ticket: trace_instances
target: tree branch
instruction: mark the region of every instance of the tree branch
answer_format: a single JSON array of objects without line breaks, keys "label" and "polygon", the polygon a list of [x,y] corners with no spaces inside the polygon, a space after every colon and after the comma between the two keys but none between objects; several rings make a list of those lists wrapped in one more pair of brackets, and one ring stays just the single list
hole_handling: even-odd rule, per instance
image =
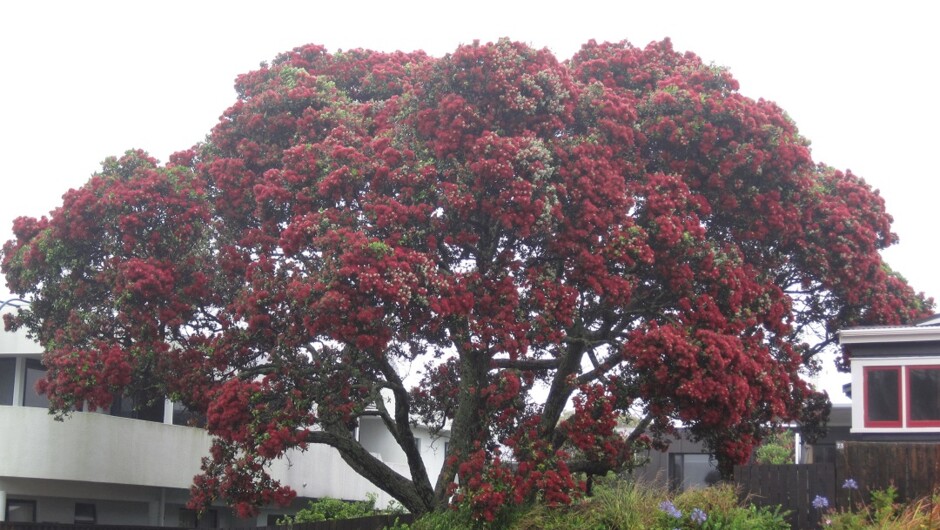
[{"label": "tree branch", "polygon": [[382,357],[379,367],[389,384],[394,396],[395,413],[394,420],[397,433],[396,440],[406,456],[412,478],[418,494],[429,505],[434,505],[435,493],[431,486],[429,477],[411,428],[411,419],[410,414],[411,400],[398,374],[388,361],[388,357]]},{"label": "tree branch", "polygon": [[327,425],[323,431],[313,431],[307,434],[307,443],[324,444],[337,449],[341,457],[353,470],[400,502],[410,511],[417,514],[424,513],[433,509],[433,505],[426,502],[418,492],[414,483],[393,470],[385,463],[371,454],[361,445],[355,441],[344,427],[339,425]]}]

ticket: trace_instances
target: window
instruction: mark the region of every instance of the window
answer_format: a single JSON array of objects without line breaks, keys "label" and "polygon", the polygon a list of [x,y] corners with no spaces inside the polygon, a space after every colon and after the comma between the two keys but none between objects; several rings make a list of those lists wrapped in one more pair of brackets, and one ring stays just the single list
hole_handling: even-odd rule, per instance
[{"label": "window", "polygon": [[710,454],[696,453],[670,453],[669,458],[669,474],[671,487],[676,490],[683,491],[691,488],[702,487],[715,483],[720,477],[717,468],[717,463]]},{"label": "window", "polygon": [[865,409],[865,427],[902,427],[901,406],[901,394],[900,367],[864,367]]},{"label": "window", "polygon": [[96,506],[92,503],[75,503],[74,514],[74,524],[79,525],[93,525],[97,523],[96,512]]},{"label": "window", "polygon": [[6,522],[36,522],[36,501],[12,499],[7,499],[6,512]]},{"label": "window", "polygon": [[940,366],[912,366],[907,368],[908,393],[908,426],[915,427],[923,427],[940,426]]},{"label": "window", "polygon": [[205,428],[206,424],[206,419],[204,415],[190,410],[183,403],[173,402],[173,424],[177,425],[195,427]]},{"label": "window", "polygon": [[48,398],[44,395],[39,394],[36,389],[36,384],[46,376],[46,369],[39,360],[33,359],[26,359],[26,369],[23,402],[24,406],[33,407],[49,408],[49,403]]},{"label": "window", "polygon": [[12,405],[14,401],[14,386],[16,363],[16,358],[0,358],[0,405]]},{"label": "window", "polygon": [[197,512],[189,509],[181,508],[179,512],[179,527],[188,528],[218,528],[218,512],[214,509],[209,509],[202,513],[201,517],[197,517]]},{"label": "window", "polygon": [[115,396],[111,407],[110,414],[116,416],[158,422],[163,422],[164,418],[164,409],[165,401],[161,398],[155,399],[148,401],[142,398],[135,398],[127,396]]}]

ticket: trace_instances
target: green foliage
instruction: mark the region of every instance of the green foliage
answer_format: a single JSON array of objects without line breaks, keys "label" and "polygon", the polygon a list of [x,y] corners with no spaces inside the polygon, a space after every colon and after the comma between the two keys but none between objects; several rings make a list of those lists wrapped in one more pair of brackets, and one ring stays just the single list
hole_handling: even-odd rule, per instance
[{"label": "green foliage", "polygon": [[380,241],[372,241],[367,246],[368,250],[372,253],[374,257],[379,258],[389,255],[393,253],[393,251],[390,246]]},{"label": "green foliage", "polygon": [[874,491],[871,493],[872,501],[872,509],[875,521],[885,521],[893,518],[898,508],[896,503],[897,497],[897,490],[893,485],[889,485],[887,489]]},{"label": "green foliage", "polygon": [[376,497],[375,493],[368,493],[367,500],[351,502],[327,497],[309,502],[306,508],[299,511],[292,517],[288,516],[278,521],[278,524],[285,525],[340,519],[347,519],[370,516],[382,513],[375,508]]},{"label": "green foliage", "polygon": [[747,506],[727,513],[717,512],[699,528],[708,529],[737,530],[783,530],[791,528],[788,520],[789,512],[782,510],[779,506],[773,507],[765,507]]},{"label": "green foliage", "polygon": [[440,511],[431,512],[423,516],[412,524],[409,530],[435,530],[470,529],[485,528],[484,523],[480,522],[474,520],[469,509],[451,509]]},{"label": "green foliage", "polygon": [[887,489],[872,491],[870,505],[862,504],[859,510],[847,511],[833,511],[824,515],[822,526],[836,530],[915,530],[940,528],[940,497],[936,493],[931,499],[925,498],[903,506],[897,502],[898,490],[891,484]]},{"label": "green foliage", "polygon": [[407,523],[399,521],[397,517],[394,522],[391,526],[386,526],[384,530],[414,530],[415,527]]},{"label": "green foliage", "polygon": [[772,464],[777,465],[794,463],[795,454],[794,449],[795,443],[793,431],[781,431],[769,437],[756,451],[756,459],[759,464]]}]

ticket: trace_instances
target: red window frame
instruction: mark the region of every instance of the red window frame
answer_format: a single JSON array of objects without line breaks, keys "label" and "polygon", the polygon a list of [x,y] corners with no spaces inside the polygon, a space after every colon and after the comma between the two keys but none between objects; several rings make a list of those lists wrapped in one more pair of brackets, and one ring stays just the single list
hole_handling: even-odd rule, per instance
[{"label": "red window frame", "polygon": [[940,427],[940,418],[933,420],[913,420],[911,416],[911,405],[912,401],[911,388],[911,376],[910,372],[913,370],[940,370],[940,365],[910,365],[905,367],[906,371],[905,396],[907,405],[906,410],[907,427]]},{"label": "red window frame", "polygon": [[[902,366],[866,366],[863,370],[864,398],[864,423],[866,428],[902,428],[904,416],[903,412],[904,396],[902,392],[904,386],[902,378]],[[898,420],[884,421],[871,420],[869,417],[869,378],[868,374],[874,371],[892,371],[896,373],[898,378],[898,394],[897,399],[898,407],[897,416]]]}]

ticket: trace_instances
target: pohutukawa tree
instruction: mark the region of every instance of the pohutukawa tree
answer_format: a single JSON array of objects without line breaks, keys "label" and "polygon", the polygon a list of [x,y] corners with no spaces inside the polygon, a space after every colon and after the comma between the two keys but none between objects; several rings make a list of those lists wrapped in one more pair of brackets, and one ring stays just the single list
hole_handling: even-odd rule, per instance
[{"label": "pohutukawa tree", "polygon": [[[80,403],[107,407],[114,393],[170,397],[205,415],[215,444],[193,489],[196,503],[221,495],[247,515],[260,503],[288,499],[294,494],[265,475],[265,464],[290,449],[318,443],[333,446],[351,467],[416,513],[431,511],[457,498],[488,519],[500,505],[534,499],[564,504],[582,489],[584,477],[624,467],[637,449],[664,439],[677,419],[717,453],[723,471],[744,460],[774,422],[819,420],[824,400],[803,379],[841,326],[902,323],[926,314],[932,305],[885,265],[878,252],[895,241],[881,197],[859,178],[812,162],[807,142],[776,104],[742,96],[729,72],[673,50],[668,40],[645,47],[589,42],[570,60],[560,63],[550,52],[505,40],[464,46],[444,57],[357,50],[330,54],[320,46],[302,46],[237,79],[238,98],[203,144],[176,154],[163,166],[139,150],[108,160],[83,188],[69,191],[49,218],[19,218],[2,254],[8,288],[32,303],[5,322],[8,328],[24,327],[45,346],[48,375],[41,385],[56,412],[65,413]],[[410,477],[399,475],[357,443],[349,429],[364,415],[380,416],[408,458]],[[450,429],[449,457],[434,484],[413,443],[413,422]],[[617,429],[618,419],[631,414],[634,430]]]}]

